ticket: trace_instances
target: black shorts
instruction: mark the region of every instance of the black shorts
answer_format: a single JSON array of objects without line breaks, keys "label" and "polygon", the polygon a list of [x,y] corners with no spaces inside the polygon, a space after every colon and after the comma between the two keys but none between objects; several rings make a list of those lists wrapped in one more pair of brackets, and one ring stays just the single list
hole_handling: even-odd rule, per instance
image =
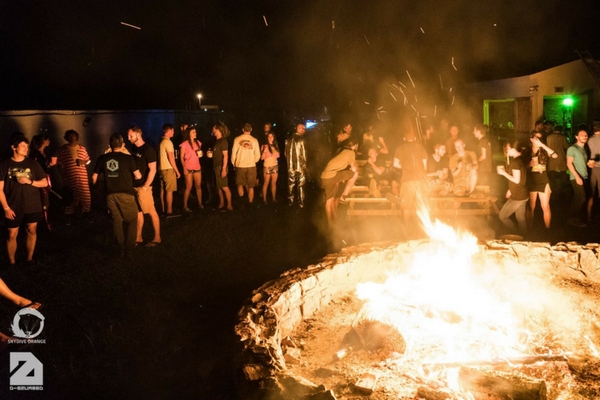
[{"label": "black shorts", "polygon": [[43,212],[34,212],[36,213],[21,214],[15,213],[15,218],[11,220],[12,219],[5,218],[5,224],[7,228],[18,228],[24,222],[27,224],[35,223],[39,222],[43,220],[44,216]]}]

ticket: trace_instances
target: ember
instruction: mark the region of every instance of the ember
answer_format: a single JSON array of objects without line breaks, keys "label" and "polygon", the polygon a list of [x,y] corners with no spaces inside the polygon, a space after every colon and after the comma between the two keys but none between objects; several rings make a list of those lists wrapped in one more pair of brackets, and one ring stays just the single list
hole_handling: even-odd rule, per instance
[{"label": "ember", "polygon": [[[366,247],[346,249],[341,255],[328,257],[319,265],[287,273],[277,282],[267,284],[255,292],[253,303],[242,310],[236,330],[245,347],[242,370],[247,381],[277,380],[275,392],[285,399],[302,398],[293,387],[282,383],[281,377],[291,377],[306,384],[302,395],[324,393],[345,398],[359,398],[369,393],[372,399],[421,398],[430,399],[584,399],[600,397],[600,364],[595,347],[600,339],[600,315],[595,304],[600,291],[599,246],[595,245],[490,242],[482,247],[471,234],[457,232],[438,222],[425,224],[431,240],[410,242],[372,250]],[[302,344],[291,365],[282,355],[282,338],[287,336]],[[257,363],[263,366],[260,376],[254,375]]]}]

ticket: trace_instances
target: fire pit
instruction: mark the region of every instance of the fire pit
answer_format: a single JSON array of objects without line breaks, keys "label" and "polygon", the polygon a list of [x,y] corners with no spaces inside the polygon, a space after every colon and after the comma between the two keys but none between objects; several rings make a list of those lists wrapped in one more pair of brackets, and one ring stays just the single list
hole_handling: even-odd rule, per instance
[{"label": "fire pit", "polygon": [[595,346],[600,343],[600,311],[597,306],[600,290],[600,248],[598,244],[560,243],[554,246],[544,243],[492,241],[479,245],[471,235],[462,235],[445,226],[431,224],[427,229],[431,239],[396,243],[383,243],[347,248],[338,254],[328,256],[315,265],[286,272],[280,278],[257,289],[240,312],[236,332],[243,345],[236,362],[239,377],[241,398],[302,399],[370,398],[375,399],[600,399],[600,358]]}]

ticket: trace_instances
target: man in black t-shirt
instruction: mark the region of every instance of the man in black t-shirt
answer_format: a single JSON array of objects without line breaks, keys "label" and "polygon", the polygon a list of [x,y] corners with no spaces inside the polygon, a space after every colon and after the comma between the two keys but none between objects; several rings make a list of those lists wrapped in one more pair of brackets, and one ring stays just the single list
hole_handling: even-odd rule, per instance
[{"label": "man in black t-shirt", "polygon": [[16,264],[15,258],[19,228],[22,222],[27,223],[27,264],[33,264],[33,256],[37,239],[37,223],[43,219],[43,208],[39,189],[47,186],[46,174],[39,164],[34,160],[27,158],[29,146],[29,141],[22,135],[17,135],[11,140],[12,157],[0,163],[0,203],[4,209],[5,223],[8,229],[7,250],[10,267]]},{"label": "man in black t-shirt", "polygon": [[[102,155],[98,160],[92,176],[93,185],[97,182],[99,174],[103,174],[107,198],[107,206],[112,216],[114,233],[123,255],[135,246],[138,210],[135,191],[133,187],[133,179],[140,180],[142,176],[132,156],[123,153],[124,145],[123,137],[119,134],[113,134],[110,139],[110,145],[112,152]],[[123,229],[123,222],[127,223],[127,236],[125,237]]]},{"label": "man in black t-shirt", "polygon": [[142,232],[144,223],[144,214],[148,214],[151,219],[154,231],[154,238],[145,246],[150,247],[154,247],[161,243],[160,226],[160,219],[156,210],[153,197],[152,186],[157,169],[157,154],[154,148],[148,144],[143,139],[143,134],[141,128],[137,126],[133,126],[128,131],[128,139],[133,144],[131,152],[142,175],[142,179],[134,181],[134,185],[140,210],[138,213],[136,239],[136,245],[143,242]]}]

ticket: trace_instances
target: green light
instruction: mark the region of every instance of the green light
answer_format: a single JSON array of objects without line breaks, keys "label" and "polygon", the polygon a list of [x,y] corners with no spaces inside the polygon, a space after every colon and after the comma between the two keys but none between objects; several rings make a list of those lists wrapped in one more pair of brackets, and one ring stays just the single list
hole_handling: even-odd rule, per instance
[{"label": "green light", "polygon": [[573,105],[573,99],[570,97],[566,97],[568,98],[564,98],[563,103],[563,105],[569,107]]}]

